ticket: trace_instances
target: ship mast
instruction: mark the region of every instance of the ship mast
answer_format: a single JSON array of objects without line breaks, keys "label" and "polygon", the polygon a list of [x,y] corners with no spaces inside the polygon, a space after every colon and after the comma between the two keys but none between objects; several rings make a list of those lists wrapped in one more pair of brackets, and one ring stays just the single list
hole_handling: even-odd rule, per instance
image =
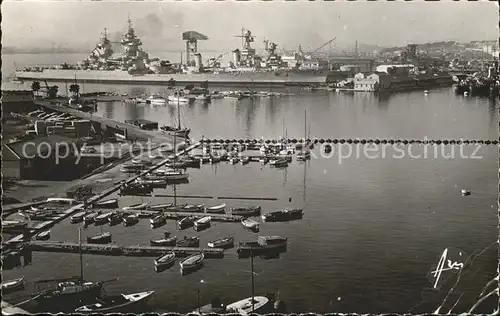
[{"label": "ship mast", "polygon": [[181,130],[180,113],[180,104],[179,106],[180,99],[179,101],[180,95],[179,91],[178,89],[177,96],[177,106],[178,122],[178,127],[179,131]]},{"label": "ship mast", "polygon": [[252,291],[252,312],[254,312],[255,299],[254,298],[255,294],[254,293],[254,267],[253,262],[254,262],[253,258],[253,254],[252,249],[253,246],[252,245],[250,249],[251,265],[251,273]]},{"label": "ship mast", "polygon": [[83,255],[81,241],[81,228],[80,226],[78,230],[79,232],[79,245],[80,263],[80,275],[81,281],[83,284],[84,279],[83,264]]}]

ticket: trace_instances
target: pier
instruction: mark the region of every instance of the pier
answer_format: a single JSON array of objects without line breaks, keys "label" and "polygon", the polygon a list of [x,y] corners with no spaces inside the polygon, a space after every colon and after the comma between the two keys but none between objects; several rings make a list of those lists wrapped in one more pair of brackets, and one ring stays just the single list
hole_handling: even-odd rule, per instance
[{"label": "pier", "polygon": [[173,251],[177,257],[184,257],[198,253],[203,252],[206,258],[223,258],[224,254],[224,250],[220,248],[202,248],[180,247],[163,247],[143,246],[139,245],[133,246],[122,246],[114,244],[107,245],[82,243],[83,244],[57,241],[33,241],[26,244],[29,250],[36,252],[76,253],[91,254],[99,255],[118,256],[149,257],[157,257],[162,255],[169,251]]},{"label": "pier", "polygon": [[[197,219],[209,216],[211,217],[212,221],[229,222],[237,222],[241,221],[244,217],[235,215],[224,214],[210,213],[183,212],[163,212],[160,210],[153,211],[143,210],[141,211],[136,211],[137,213],[141,213],[145,212],[153,214],[157,214],[161,212],[162,215],[169,219],[181,219],[190,216]],[[129,212],[131,211],[126,211]]]}]

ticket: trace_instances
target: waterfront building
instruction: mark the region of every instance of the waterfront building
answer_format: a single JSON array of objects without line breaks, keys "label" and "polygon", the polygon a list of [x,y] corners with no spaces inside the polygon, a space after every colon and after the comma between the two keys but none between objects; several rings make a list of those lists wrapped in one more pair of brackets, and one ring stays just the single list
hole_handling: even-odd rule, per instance
[{"label": "waterfront building", "polygon": [[380,65],[376,67],[376,71],[379,72],[383,72],[391,75],[402,76],[407,76],[414,70],[415,66],[411,64],[394,64],[390,65]]}]

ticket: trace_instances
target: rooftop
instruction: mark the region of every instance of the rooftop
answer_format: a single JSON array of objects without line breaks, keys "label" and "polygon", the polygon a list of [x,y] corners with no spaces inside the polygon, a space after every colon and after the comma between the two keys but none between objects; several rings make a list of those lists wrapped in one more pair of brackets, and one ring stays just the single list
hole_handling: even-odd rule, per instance
[{"label": "rooftop", "polygon": [[6,144],[4,148],[9,150],[11,152],[6,154],[6,156],[19,159],[31,159],[37,156],[44,155],[50,150],[48,149],[53,149],[60,145],[68,144],[68,146],[72,146],[71,144],[77,141],[73,138],[60,135],[50,135],[48,136],[37,136],[33,138]]}]

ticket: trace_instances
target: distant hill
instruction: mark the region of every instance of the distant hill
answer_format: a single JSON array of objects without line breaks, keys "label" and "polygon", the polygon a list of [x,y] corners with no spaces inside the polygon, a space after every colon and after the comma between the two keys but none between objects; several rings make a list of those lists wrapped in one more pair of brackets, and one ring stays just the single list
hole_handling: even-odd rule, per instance
[{"label": "distant hill", "polygon": [[60,47],[19,47],[5,46],[1,49],[2,54],[39,54],[62,53],[87,53],[90,51],[82,48]]}]

